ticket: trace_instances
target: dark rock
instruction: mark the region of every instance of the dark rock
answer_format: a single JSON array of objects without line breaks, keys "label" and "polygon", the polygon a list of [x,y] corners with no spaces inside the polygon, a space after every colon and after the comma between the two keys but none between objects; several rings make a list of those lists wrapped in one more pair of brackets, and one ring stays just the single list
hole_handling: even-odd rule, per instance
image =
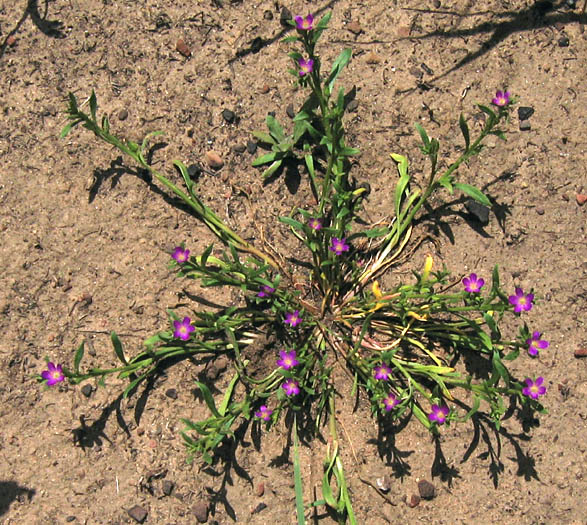
[{"label": "dark rock", "polygon": [[566,36],[562,36],[558,41],[559,48],[560,47],[568,47],[570,43],[570,39]]},{"label": "dark rock", "polygon": [[476,221],[485,226],[489,223],[489,208],[479,203],[473,199],[468,199],[464,204],[467,211]]},{"label": "dark rock", "polygon": [[237,144],[232,147],[232,150],[236,153],[244,153],[246,150],[247,149],[245,145],[243,144]]},{"label": "dark rock", "polygon": [[421,498],[416,494],[412,494],[407,500],[407,504],[410,508],[414,508],[419,505]]},{"label": "dark rock", "polygon": [[172,388],[169,388],[165,393],[165,395],[169,398],[174,400],[178,398],[178,395],[176,389]]},{"label": "dark rock", "polygon": [[264,41],[262,37],[256,37],[251,41],[250,45],[250,49],[253,54],[255,54],[259,52],[262,48],[265,43],[265,39]]},{"label": "dark rock", "polygon": [[347,111],[349,112],[353,112],[357,110],[359,104],[357,100],[355,99],[354,99],[350,101],[346,107]]},{"label": "dark rock", "polygon": [[66,518],[66,522],[72,522],[76,520],[76,516],[71,515]]},{"label": "dark rock", "polygon": [[437,9],[441,7],[441,1],[439,0],[434,0],[433,2],[433,6]]},{"label": "dark rock", "polygon": [[118,119],[121,121],[123,121],[127,119],[128,117],[128,112],[126,109],[122,109],[118,114]]},{"label": "dark rock", "polygon": [[426,480],[420,480],[418,483],[418,490],[419,494],[422,499],[433,499],[436,494],[436,490],[433,484]]},{"label": "dark rock", "polygon": [[205,523],[208,518],[208,504],[203,501],[198,501],[192,506],[192,511],[199,523]]},{"label": "dark rock", "polygon": [[587,348],[577,348],[574,353],[574,357],[579,358],[583,358],[587,357]]},{"label": "dark rock", "polygon": [[544,215],[545,211],[543,208],[537,208],[536,211],[537,214],[540,215]]},{"label": "dark rock", "polygon": [[531,130],[531,125],[529,121],[530,120],[521,120],[519,123],[519,129],[522,131],[527,131]]},{"label": "dark rock", "polygon": [[535,108],[522,106],[518,108],[518,116],[519,120],[526,120],[530,118],[534,113],[534,109]]},{"label": "dark rock", "polygon": [[87,398],[88,398],[91,396],[93,388],[92,387],[90,384],[86,384],[81,387],[81,391],[83,395]]},{"label": "dark rock", "polygon": [[261,502],[251,511],[251,514],[255,514],[260,512],[266,508],[267,508],[267,506],[266,504]]},{"label": "dark rock", "polygon": [[192,179],[197,177],[201,174],[202,170],[200,166],[197,164],[192,164],[187,167],[188,176],[189,175]]},{"label": "dark rock", "polygon": [[268,10],[265,10],[263,14],[264,19],[270,21],[271,19],[272,21],[274,17],[272,11]]},{"label": "dark rock", "polygon": [[224,109],[222,112],[222,116],[225,121],[229,123],[233,123],[235,120],[236,116],[234,112],[228,109]]},{"label": "dark rock", "polygon": [[249,154],[255,154],[257,149],[257,143],[254,141],[250,141],[250,139],[247,143],[246,148]]},{"label": "dark rock", "polygon": [[286,27],[291,27],[289,22],[293,20],[293,17],[290,11],[285,7],[283,7],[280,13],[280,24]]},{"label": "dark rock", "polygon": [[173,490],[175,485],[173,481],[168,480],[164,480],[162,484],[162,491],[165,496],[170,496]]},{"label": "dark rock", "polygon": [[131,509],[128,510],[128,515],[137,522],[139,523],[143,523],[144,522],[146,518],[148,513],[147,512],[144,508],[138,505],[134,505]]},{"label": "dark rock", "polygon": [[287,105],[286,110],[286,114],[292,119],[294,118],[296,113],[295,112],[293,104],[292,105],[291,103]]}]

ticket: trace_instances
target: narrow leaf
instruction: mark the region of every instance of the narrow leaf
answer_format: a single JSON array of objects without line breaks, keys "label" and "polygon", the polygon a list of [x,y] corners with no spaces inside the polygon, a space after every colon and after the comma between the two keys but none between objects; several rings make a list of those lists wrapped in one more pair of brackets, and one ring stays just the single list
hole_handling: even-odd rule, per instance
[{"label": "narrow leaf", "polygon": [[465,141],[465,150],[467,151],[469,150],[470,142],[470,135],[468,126],[464,117],[462,113],[461,114],[459,120],[459,125]]},{"label": "narrow leaf", "polygon": [[78,348],[75,354],[74,359],[74,370],[76,374],[80,374],[80,364],[84,354],[84,342],[82,342]]},{"label": "narrow leaf", "polygon": [[210,391],[206,385],[198,381],[194,381],[202,393],[205,402],[212,413],[215,417],[220,418],[222,417],[218,411],[215,404],[213,397]]},{"label": "narrow leaf", "polygon": [[471,197],[479,203],[488,207],[492,207],[491,201],[477,188],[471,185],[463,183],[454,183],[454,188],[460,190],[467,195]]},{"label": "narrow leaf", "polygon": [[116,333],[113,330],[110,335],[112,344],[113,344],[114,350],[119,360],[126,366],[128,363],[124,354],[122,344]]}]

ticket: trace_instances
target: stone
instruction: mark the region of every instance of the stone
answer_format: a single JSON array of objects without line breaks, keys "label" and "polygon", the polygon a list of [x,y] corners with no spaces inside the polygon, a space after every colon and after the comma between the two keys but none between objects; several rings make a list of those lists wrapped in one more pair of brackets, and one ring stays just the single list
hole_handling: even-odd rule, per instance
[{"label": "stone", "polygon": [[280,23],[285,27],[291,28],[289,27],[291,27],[289,23],[289,22],[294,19],[290,11],[285,7],[283,7],[280,13]]},{"label": "stone", "polygon": [[357,100],[355,99],[354,99],[350,101],[347,106],[346,109],[348,112],[353,112],[357,110],[359,104]]},{"label": "stone", "polygon": [[562,36],[558,41],[559,48],[560,47],[568,47],[570,44],[570,39],[566,36]]},{"label": "stone", "polygon": [[89,398],[91,395],[93,390],[91,385],[90,384],[86,384],[81,387],[81,391],[83,395],[87,398]]},{"label": "stone", "polygon": [[478,222],[484,226],[489,225],[489,208],[479,203],[473,199],[468,199],[464,204],[465,208],[470,215]]},{"label": "stone", "polygon": [[380,491],[385,493],[389,491],[391,488],[391,479],[389,475],[385,475],[381,477],[376,479],[376,485]]},{"label": "stone", "polygon": [[263,14],[264,19],[269,21],[274,19],[272,18],[274,17],[272,11],[268,10],[265,10]]},{"label": "stone", "polygon": [[433,499],[436,494],[436,490],[433,484],[426,480],[420,480],[418,483],[418,490],[419,494],[422,499]]},{"label": "stone", "polygon": [[260,512],[266,508],[267,508],[267,505],[265,503],[261,502],[251,511],[251,514],[255,514]]},{"label": "stone", "polygon": [[522,131],[527,131],[531,130],[531,125],[529,121],[527,120],[521,120],[519,123],[519,129]]},{"label": "stone", "polygon": [[118,115],[118,119],[121,121],[123,121],[127,119],[128,117],[128,111],[125,109],[123,109],[119,111]]},{"label": "stone", "polygon": [[346,29],[347,29],[352,33],[356,35],[358,35],[361,33],[362,29],[358,21],[351,21],[346,25]]},{"label": "stone", "polygon": [[162,491],[165,496],[170,496],[173,490],[175,485],[173,481],[168,480],[164,480],[162,483]]},{"label": "stone", "polygon": [[291,103],[287,105],[286,110],[286,114],[292,119],[294,118],[296,113],[295,112],[293,104],[292,105]]},{"label": "stone", "polygon": [[138,505],[134,505],[131,509],[128,510],[128,515],[137,522],[142,524],[145,520],[147,516],[148,512],[142,507]]},{"label": "stone", "polygon": [[194,178],[199,176],[200,175],[202,171],[201,167],[197,164],[192,164],[187,167],[187,171],[190,178]]},{"label": "stone", "polygon": [[366,56],[365,60],[367,64],[373,65],[378,64],[381,62],[381,58],[375,52],[371,52],[366,55]]},{"label": "stone", "polygon": [[265,487],[265,486],[263,482],[259,482],[256,486],[255,490],[255,494],[257,497],[261,497],[264,495]]},{"label": "stone", "polygon": [[536,208],[536,213],[541,216],[544,215],[545,211],[544,208]]},{"label": "stone", "polygon": [[17,41],[16,37],[13,35],[9,35],[6,39],[6,45],[10,47],[14,47],[16,45]]},{"label": "stone", "polygon": [[176,50],[185,57],[188,58],[191,56],[191,50],[184,41],[184,40],[180,38],[180,39],[177,40],[176,45]]},{"label": "stone", "polygon": [[172,388],[169,388],[165,393],[166,397],[167,397],[174,400],[178,398],[178,395],[176,389]]},{"label": "stone", "polygon": [[246,145],[242,144],[237,144],[232,147],[233,152],[240,154],[244,153],[247,150]]},{"label": "stone", "polygon": [[247,143],[246,148],[248,153],[251,154],[251,155],[256,153],[257,147],[258,147],[256,142],[254,141],[249,140]]},{"label": "stone", "polygon": [[581,206],[585,204],[586,201],[587,203],[587,194],[577,194],[576,197],[576,201],[579,206]]},{"label": "stone", "polygon": [[199,523],[205,523],[208,518],[208,504],[203,501],[197,501],[192,507],[192,512],[196,518]]},{"label": "stone", "polygon": [[579,358],[583,358],[587,357],[587,348],[577,348],[574,353],[574,357]]},{"label": "stone", "polygon": [[215,169],[219,169],[223,167],[224,163],[220,156],[215,151],[211,150],[207,152],[206,152],[205,156],[207,164],[212,168]]},{"label": "stone", "polygon": [[522,106],[518,108],[518,116],[519,120],[526,120],[530,118],[534,113],[534,108],[530,107]]},{"label": "stone", "polygon": [[225,121],[229,123],[233,123],[235,121],[236,117],[235,113],[232,111],[228,109],[224,109],[222,112],[222,116]]},{"label": "stone", "polygon": [[416,494],[412,494],[412,495],[408,497],[406,501],[407,505],[411,508],[414,508],[420,504],[421,498]]}]

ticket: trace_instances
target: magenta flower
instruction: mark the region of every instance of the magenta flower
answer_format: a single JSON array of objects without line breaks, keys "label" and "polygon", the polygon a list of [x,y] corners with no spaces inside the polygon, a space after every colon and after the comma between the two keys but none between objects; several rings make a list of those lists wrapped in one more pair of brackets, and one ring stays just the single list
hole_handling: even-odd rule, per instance
[{"label": "magenta flower", "polygon": [[308,226],[312,229],[316,231],[322,229],[322,223],[321,219],[317,218],[311,218],[308,222]]},{"label": "magenta flower", "polygon": [[539,350],[545,349],[549,347],[549,342],[545,340],[540,339],[542,334],[536,331],[532,333],[532,337],[526,340],[526,344],[528,344],[528,351],[529,355],[533,356],[537,356],[539,354]]},{"label": "magenta flower", "polygon": [[264,298],[271,296],[275,291],[275,289],[270,286],[266,285],[262,285],[260,290],[257,295],[257,297]]},{"label": "magenta flower", "polygon": [[287,379],[282,385],[282,387],[287,395],[289,396],[296,395],[300,393],[300,390],[298,381],[291,379]]},{"label": "magenta flower", "polygon": [[302,321],[301,317],[300,316],[299,310],[296,310],[292,313],[287,313],[286,316],[285,320],[285,324],[289,324],[291,327],[295,327],[299,325]]},{"label": "magenta flower", "polygon": [[473,293],[479,293],[481,289],[485,283],[484,279],[478,278],[475,273],[471,273],[469,277],[463,278],[462,282],[464,286],[466,292]]},{"label": "magenta flower", "polygon": [[493,104],[499,107],[503,107],[507,106],[510,102],[510,92],[508,91],[503,92],[501,91],[497,91],[495,96],[496,97],[492,99],[492,104]]},{"label": "magenta flower", "polygon": [[429,420],[438,424],[443,424],[446,420],[449,414],[449,408],[444,405],[440,406],[436,404],[432,406],[432,412],[428,416]]},{"label": "magenta flower", "polygon": [[288,352],[283,350],[279,352],[281,358],[277,360],[277,365],[281,367],[285,370],[289,370],[299,364],[299,362],[296,358],[296,354],[295,350]]},{"label": "magenta flower", "polygon": [[391,376],[392,371],[391,368],[384,363],[380,365],[375,367],[374,370],[374,375],[375,379],[387,381]]},{"label": "magenta flower", "polygon": [[336,255],[340,255],[344,252],[349,250],[349,245],[345,243],[347,242],[345,238],[340,239],[336,238],[332,238],[332,244],[330,248],[328,248],[336,254]]},{"label": "magenta flower", "polygon": [[180,245],[173,250],[172,257],[178,264],[182,264],[188,261],[190,250],[182,248]]},{"label": "magenta flower", "polygon": [[60,382],[64,381],[65,377],[61,365],[56,365],[52,362],[48,362],[48,369],[41,372],[41,376],[46,382],[47,386],[52,386]]},{"label": "magenta flower", "polygon": [[273,412],[273,410],[269,409],[266,405],[262,405],[259,410],[255,412],[255,416],[265,421],[269,421],[270,417]]},{"label": "magenta flower", "polygon": [[526,386],[522,390],[523,395],[530,397],[532,399],[537,400],[539,396],[546,394],[546,387],[542,385],[544,381],[544,377],[538,377],[535,382],[529,378],[525,379]]},{"label": "magenta flower", "polygon": [[313,71],[313,67],[314,61],[311,59],[306,60],[302,59],[299,59],[298,63],[300,67],[299,76],[303,76],[312,72]]},{"label": "magenta flower", "polygon": [[296,29],[302,31],[308,31],[313,29],[314,18],[312,14],[308,14],[304,19],[302,16],[297,16],[293,19],[296,23]]},{"label": "magenta flower", "polygon": [[191,325],[191,319],[188,317],[184,317],[183,321],[173,321],[174,329],[173,337],[186,341],[190,338],[190,334],[195,330],[195,327]]},{"label": "magenta flower", "polygon": [[396,406],[399,404],[399,401],[393,393],[390,393],[383,401],[384,406],[385,410],[389,412],[390,411]]},{"label": "magenta flower", "polygon": [[509,296],[508,300],[514,307],[514,312],[519,313],[523,311],[530,311],[533,305],[532,302],[534,298],[534,294],[530,293],[525,295],[521,288],[515,288],[515,295]]}]

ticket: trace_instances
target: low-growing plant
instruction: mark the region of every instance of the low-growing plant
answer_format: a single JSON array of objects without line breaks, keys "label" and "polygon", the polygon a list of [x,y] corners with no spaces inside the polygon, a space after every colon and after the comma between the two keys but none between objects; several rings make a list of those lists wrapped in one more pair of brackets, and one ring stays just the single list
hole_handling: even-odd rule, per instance
[{"label": "low-growing plant", "polygon": [[[356,523],[341,458],[335,413],[335,397],[343,394],[335,380],[335,367],[340,367],[353,379],[351,392],[370,402],[371,414],[379,420],[414,418],[435,436],[441,426],[466,421],[482,409],[498,428],[507,408],[517,404],[542,412],[539,398],[546,392],[542,377],[519,382],[508,369],[508,362],[517,359],[523,349],[532,357],[549,346],[539,331],[530,332],[524,322],[516,338],[505,338],[499,328],[504,314],[520,314],[533,307],[534,295],[517,288],[511,296],[501,289],[497,265],[489,282],[475,273],[454,280],[445,268],[434,270],[431,255],[409,280],[382,290],[382,277],[395,265],[413,255],[418,243],[409,244],[417,215],[436,190],[459,191],[488,207],[492,203],[479,189],[455,180],[457,168],[481,151],[483,141],[489,134],[504,138],[499,125],[506,120],[512,103],[509,92],[498,91],[490,106],[477,105],[486,118],[477,138],[473,138],[463,115],[458,119],[465,145],[457,159],[441,171],[438,160],[439,143],[416,124],[431,170],[420,186],[414,182],[406,157],[392,152],[398,175],[393,194],[393,215],[368,228],[360,217],[369,186],[357,184],[349,175],[349,159],[359,151],[346,145],[343,118],[352,94],[334,84],[351,58],[351,49],[342,50],[328,72],[315,48],[330,19],[329,13],[318,22],[310,15],[290,21],[296,32],[284,40],[297,46],[290,54],[293,77],[309,94],[294,119],[290,135],[272,114],[266,117],[268,132],[255,132],[255,137],[271,151],[254,160],[254,166],[269,165],[262,177],[277,176],[287,160],[304,164],[317,205],[311,209],[296,209],[290,216],[278,218],[307,250],[307,257],[288,258],[263,244],[250,244],[233,231],[222,218],[203,203],[184,163],[174,161],[186,189],[155,170],[146,160],[147,141],[158,133],[148,134],[140,145],[112,134],[107,116],[98,121],[96,95],[88,97],[89,113],[84,112],[73,94],[69,95],[68,124],[62,131],[63,137],[80,124],[130,157],[191,208],[224,245],[220,253],[211,245],[196,257],[181,243],[172,251],[170,264],[181,278],[198,280],[202,287],[232,287],[241,293],[242,301],[236,306],[207,310],[195,309],[186,316],[169,311],[170,327],[148,338],[139,354],[128,358],[116,333],[110,335],[120,367],[82,370],[83,342],[75,353],[71,369],[50,362],[38,379],[51,386],[67,378],[73,384],[111,374],[130,379],[123,396],[129,395],[165,361],[187,355],[229,356],[235,368],[224,394],[216,399],[204,382],[196,382],[211,415],[202,421],[185,420],[184,438],[190,458],[199,457],[210,464],[218,447],[242,420],[254,420],[270,429],[287,412],[293,415],[294,468],[298,523],[303,524],[306,507],[326,504],[341,522]],[[306,433],[322,433],[326,423],[330,436],[325,456],[321,500],[304,504],[298,451],[300,420]],[[485,362],[490,372],[485,378],[469,374],[459,363],[472,356]],[[266,351],[275,353],[266,369]]]}]

